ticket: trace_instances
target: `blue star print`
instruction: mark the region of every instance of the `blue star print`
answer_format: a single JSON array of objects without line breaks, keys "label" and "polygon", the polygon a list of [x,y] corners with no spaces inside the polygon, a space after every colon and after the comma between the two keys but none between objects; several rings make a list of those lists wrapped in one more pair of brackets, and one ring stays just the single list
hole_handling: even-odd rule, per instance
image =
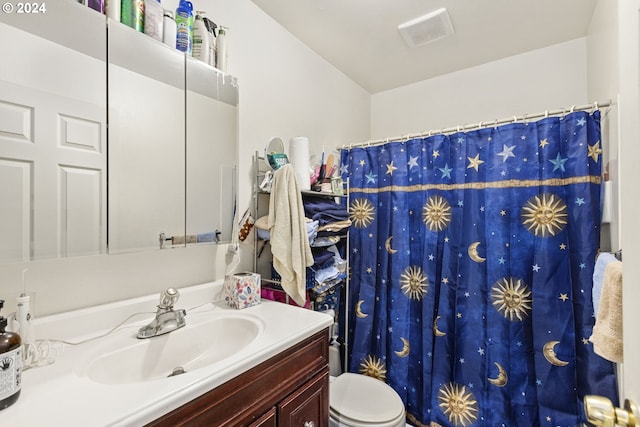
[{"label": "blue star print", "polygon": [[449,168],[448,163],[446,163],[444,168],[439,168],[439,169],[442,173],[442,174],[441,178],[443,179],[446,177],[450,179],[451,179],[451,175],[450,174],[453,169],[451,168]]},{"label": "blue star print", "polygon": [[565,172],[565,168],[564,165],[568,159],[569,158],[562,158],[560,154],[559,152],[555,160],[549,160],[554,166],[553,170],[554,172],[559,169],[563,172]]}]

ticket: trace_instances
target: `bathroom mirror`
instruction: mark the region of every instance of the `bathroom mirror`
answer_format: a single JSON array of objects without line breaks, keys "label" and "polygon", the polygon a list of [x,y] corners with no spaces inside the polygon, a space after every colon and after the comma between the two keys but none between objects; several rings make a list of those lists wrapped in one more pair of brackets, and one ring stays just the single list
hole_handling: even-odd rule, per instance
[{"label": "bathroom mirror", "polygon": [[[0,224],[0,263],[72,256],[127,252],[159,249],[159,233],[164,232],[168,237],[217,231],[221,242],[230,240],[235,196],[237,147],[237,83],[208,65],[207,95],[192,95],[204,91],[195,81],[200,78],[196,73],[189,79],[192,59],[179,52],[75,2],[65,1],[47,4],[47,12],[38,16],[0,14],[0,38],[12,41],[1,45],[0,90],[0,195],[3,201],[3,220]],[[59,22],[75,22],[74,26],[61,26]],[[195,115],[189,120],[187,109]]]}]

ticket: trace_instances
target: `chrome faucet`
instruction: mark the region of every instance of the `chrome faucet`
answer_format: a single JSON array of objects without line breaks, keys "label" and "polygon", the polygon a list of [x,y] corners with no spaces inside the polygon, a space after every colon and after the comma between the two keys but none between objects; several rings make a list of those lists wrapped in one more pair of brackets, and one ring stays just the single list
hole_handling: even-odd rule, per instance
[{"label": "chrome faucet", "polygon": [[168,288],[161,293],[155,319],[151,323],[139,329],[137,336],[139,339],[149,338],[170,332],[185,326],[185,320],[186,312],[184,309],[174,310],[173,306],[177,301],[179,297],[179,292],[173,288]]}]

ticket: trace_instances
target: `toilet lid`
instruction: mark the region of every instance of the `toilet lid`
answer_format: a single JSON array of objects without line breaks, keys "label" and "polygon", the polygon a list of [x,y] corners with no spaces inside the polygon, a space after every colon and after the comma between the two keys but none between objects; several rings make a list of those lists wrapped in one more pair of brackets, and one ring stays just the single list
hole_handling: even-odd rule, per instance
[{"label": "toilet lid", "polygon": [[330,385],[330,409],[333,416],[342,419],[349,419],[372,424],[390,422],[404,415],[404,405],[398,394],[387,384],[374,378],[363,375],[348,373],[344,373],[336,378]]}]

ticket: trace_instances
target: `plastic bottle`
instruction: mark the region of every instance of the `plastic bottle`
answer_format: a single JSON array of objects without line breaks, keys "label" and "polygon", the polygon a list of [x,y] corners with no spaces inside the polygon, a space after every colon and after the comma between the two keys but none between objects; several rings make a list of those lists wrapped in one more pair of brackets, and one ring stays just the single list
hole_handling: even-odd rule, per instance
[{"label": "plastic bottle", "polygon": [[144,33],[159,41],[163,41],[163,20],[164,10],[160,1],[158,0],[144,0]]},{"label": "plastic bottle", "polygon": [[133,0],[121,0],[120,18],[120,22],[128,26],[133,27],[132,17],[133,15],[132,11],[133,5]]},{"label": "plastic bottle", "polygon": [[209,19],[205,17],[204,21],[208,31],[209,39],[209,65],[216,67],[216,43],[215,30],[217,26],[214,22]]},{"label": "plastic bottle", "polygon": [[190,54],[192,53],[193,19],[193,6],[191,2],[186,0],[180,0],[179,6],[176,10],[175,18],[177,27],[176,44],[176,48],[181,51]]},{"label": "plastic bottle", "polygon": [[217,42],[216,40],[217,46],[216,67],[223,72],[226,72],[227,64],[227,42],[226,38],[227,28],[220,26],[218,29]]},{"label": "plastic bottle", "polygon": [[144,32],[145,8],[145,0],[131,0],[132,8],[132,27],[140,32]]},{"label": "plastic bottle", "polygon": [[114,20],[120,21],[121,17],[120,18],[121,12],[121,0],[106,0],[104,5],[105,15]]},{"label": "plastic bottle", "polygon": [[[0,315],[0,409],[4,409],[16,402],[21,392],[21,376],[23,359],[22,358],[22,342],[20,336],[16,333],[10,332],[6,332],[7,319]],[[0,308],[4,307],[4,300],[0,300]]]},{"label": "plastic bottle", "polygon": [[200,11],[197,11],[193,27],[193,41],[192,56],[195,58],[208,64],[209,62],[209,55],[210,51],[209,46],[209,34],[204,21],[204,12]]},{"label": "plastic bottle", "polygon": [[163,25],[163,42],[171,47],[176,48],[176,40],[177,36],[176,29],[176,24],[173,13],[172,11],[164,10]]}]

